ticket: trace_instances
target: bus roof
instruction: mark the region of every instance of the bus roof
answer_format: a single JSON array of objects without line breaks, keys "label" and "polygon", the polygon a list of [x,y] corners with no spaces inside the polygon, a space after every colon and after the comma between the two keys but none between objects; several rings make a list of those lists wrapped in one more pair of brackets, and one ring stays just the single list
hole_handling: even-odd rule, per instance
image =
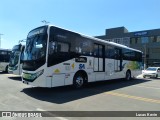
[{"label": "bus roof", "polygon": [[142,52],[142,51],[128,47],[124,45],[113,42],[111,42],[101,39],[93,37],[79,33],[74,31],[70,30],[60,27],[53,25],[45,25],[50,27],[51,27],[51,26],[62,29],[72,32],[78,34],[83,37],[91,39],[99,42],[106,43],[110,45],[112,45],[117,47],[124,48],[135,51],[143,53]]}]

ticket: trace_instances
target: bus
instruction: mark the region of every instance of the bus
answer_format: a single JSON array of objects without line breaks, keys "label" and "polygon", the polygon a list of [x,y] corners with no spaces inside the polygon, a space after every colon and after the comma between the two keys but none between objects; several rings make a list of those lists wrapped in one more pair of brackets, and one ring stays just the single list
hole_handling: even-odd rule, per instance
[{"label": "bus", "polygon": [[9,61],[11,50],[7,49],[0,49],[0,71],[7,72],[8,71],[8,67]]},{"label": "bus", "polygon": [[8,73],[17,75],[21,75],[22,71],[22,59],[21,61],[23,54],[23,53],[25,46],[21,44],[20,44],[13,46],[12,51],[10,57],[10,59],[8,69]]},{"label": "bus", "polygon": [[22,68],[22,82],[29,85],[33,86],[42,87],[46,87],[50,88],[59,86],[72,85],[76,88],[81,88],[87,83],[91,82],[108,80],[122,78],[126,78],[126,80],[130,80],[132,77],[136,77],[139,74],[141,74],[142,60],[142,52],[138,50],[130,48],[126,46],[111,42],[92,37],[87,36],[76,32],[51,25],[45,25],[47,26],[42,26],[34,29],[29,32],[27,37],[25,50],[24,51],[23,63]]}]

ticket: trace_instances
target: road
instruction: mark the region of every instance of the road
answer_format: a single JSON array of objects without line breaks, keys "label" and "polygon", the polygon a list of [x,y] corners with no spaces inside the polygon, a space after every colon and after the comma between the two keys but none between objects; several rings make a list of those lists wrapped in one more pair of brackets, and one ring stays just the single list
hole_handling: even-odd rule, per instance
[{"label": "road", "polygon": [[[160,111],[160,79],[137,79],[129,81],[123,80],[117,80],[94,83],[89,84],[85,88],[76,90],[69,86],[65,87],[49,88],[42,88],[34,87],[26,85],[21,82],[21,77],[9,74],[0,73],[0,111],[48,111],[48,114],[53,114],[49,111]],[[85,118],[83,117],[75,117],[77,118],[69,117],[64,117],[58,116],[53,119],[60,120],[72,120],[76,119],[81,120]],[[129,120],[126,118],[117,118],[124,120],[124,119]],[[90,119],[88,116],[84,119]],[[110,117],[113,119],[118,119],[114,117]],[[138,117],[130,118],[131,119],[135,119]],[[95,117],[91,119],[99,119]],[[52,119],[50,118],[42,118],[45,119]],[[149,120],[151,118],[145,118]],[[104,117],[100,119],[105,119]],[[158,119],[157,117],[153,119]],[[16,119],[15,117],[11,119]]]}]

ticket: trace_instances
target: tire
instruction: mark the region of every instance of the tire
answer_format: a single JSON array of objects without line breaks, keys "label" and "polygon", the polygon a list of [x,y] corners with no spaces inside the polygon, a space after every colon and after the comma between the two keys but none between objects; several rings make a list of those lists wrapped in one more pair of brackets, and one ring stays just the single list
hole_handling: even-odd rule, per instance
[{"label": "tire", "polygon": [[157,73],[155,78],[158,78],[158,74]]},{"label": "tire", "polygon": [[8,66],[7,64],[5,71],[3,72],[8,73]]},{"label": "tire", "polygon": [[73,83],[73,87],[77,89],[80,88],[82,88],[83,87],[85,82],[85,78],[82,74],[78,73],[74,76]]},{"label": "tire", "polygon": [[131,80],[131,73],[132,72],[128,71],[126,73],[126,79],[127,81]]}]

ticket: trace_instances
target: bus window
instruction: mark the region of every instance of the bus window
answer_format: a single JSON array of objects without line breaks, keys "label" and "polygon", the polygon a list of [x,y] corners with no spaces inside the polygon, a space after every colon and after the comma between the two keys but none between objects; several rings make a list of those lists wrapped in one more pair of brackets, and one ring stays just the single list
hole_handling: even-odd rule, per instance
[{"label": "bus window", "polygon": [[53,54],[55,50],[55,44],[56,46],[55,42],[51,41],[49,44],[49,54]]},{"label": "bus window", "polygon": [[94,44],[94,56],[97,57],[99,56],[98,47],[98,45],[96,44]]},{"label": "bus window", "polygon": [[105,49],[106,53],[105,51],[106,54],[106,58],[110,58],[114,59],[115,57],[115,50],[113,46],[106,46],[106,51]]},{"label": "bus window", "polygon": [[58,42],[57,48],[57,52],[69,52],[69,44],[60,42]]},{"label": "bus window", "polygon": [[54,65],[70,59],[70,54],[69,56],[70,48],[69,43],[59,42],[55,42],[51,41],[49,47],[48,63],[48,66]]},{"label": "bus window", "polygon": [[[81,37],[78,37],[74,40],[76,41],[73,41],[71,45],[73,46],[70,46],[75,48],[73,49],[75,49],[74,52],[78,53],[82,55],[88,56],[92,56],[93,54],[93,47],[92,43],[90,39],[85,39]],[[72,52],[74,50],[71,48]]]}]

